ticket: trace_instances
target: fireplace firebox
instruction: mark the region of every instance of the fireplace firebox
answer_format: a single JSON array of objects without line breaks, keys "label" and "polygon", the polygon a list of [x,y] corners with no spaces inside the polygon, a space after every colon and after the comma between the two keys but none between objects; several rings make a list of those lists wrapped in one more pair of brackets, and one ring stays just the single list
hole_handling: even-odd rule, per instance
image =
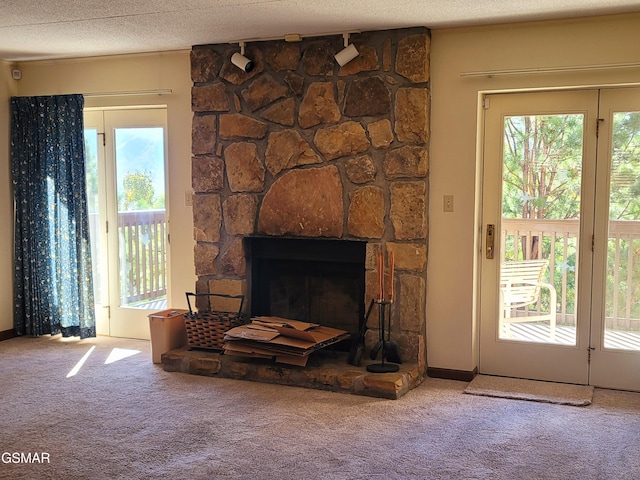
[{"label": "fireplace firebox", "polygon": [[251,316],[269,315],[315,323],[345,330],[353,334],[357,333],[360,320],[364,315],[366,241],[326,239],[315,239],[251,236],[244,239],[247,262],[249,302]]}]

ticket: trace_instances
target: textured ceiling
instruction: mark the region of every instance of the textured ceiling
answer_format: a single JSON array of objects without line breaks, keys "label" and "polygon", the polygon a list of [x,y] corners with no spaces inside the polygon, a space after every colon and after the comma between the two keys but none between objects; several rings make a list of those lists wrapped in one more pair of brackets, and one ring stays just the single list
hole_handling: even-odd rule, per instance
[{"label": "textured ceiling", "polygon": [[286,34],[295,33],[307,36],[348,32],[424,26],[434,28],[559,18],[640,11],[640,0],[479,0],[144,0],[0,0],[0,60],[17,61],[188,49],[191,45],[234,42],[241,40],[281,38]]}]

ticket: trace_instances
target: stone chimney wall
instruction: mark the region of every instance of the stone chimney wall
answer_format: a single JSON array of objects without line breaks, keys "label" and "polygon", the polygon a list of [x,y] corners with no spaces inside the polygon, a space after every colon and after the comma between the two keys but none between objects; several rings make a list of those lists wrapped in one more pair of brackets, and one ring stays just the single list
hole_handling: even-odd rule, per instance
[{"label": "stone chimney wall", "polygon": [[[424,27],[353,34],[349,38],[361,55],[341,68],[332,56],[344,47],[342,35],[306,38],[299,42],[271,41],[247,43],[245,54],[256,66],[247,74],[229,62],[232,54],[239,51],[238,45],[220,44],[193,47],[191,54],[192,98],[192,163],[196,288],[200,292],[247,294],[243,237],[253,235],[367,240],[366,304],[376,295],[376,259],[378,251],[394,252],[396,273],[394,277],[395,302],[392,306],[392,338],[399,346],[405,363],[418,363],[422,373],[426,370],[425,304],[428,224],[428,160],[430,95],[429,76],[430,31]],[[377,340],[377,331],[368,331],[368,347]],[[370,316],[369,328],[377,328],[377,314]]]}]

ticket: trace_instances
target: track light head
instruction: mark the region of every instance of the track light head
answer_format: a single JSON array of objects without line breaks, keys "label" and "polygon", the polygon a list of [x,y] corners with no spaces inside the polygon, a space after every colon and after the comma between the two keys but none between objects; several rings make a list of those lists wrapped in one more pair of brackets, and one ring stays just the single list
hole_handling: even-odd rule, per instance
[{"label": "track light head", "polygon": [[338,64],[342,67],[355,58],[360,54],[353,44],[350,44],[342,50],[335,55],[335,58]]},{"label": "track light head", "polygon": [[254,67],[254,62],[249,59],[240,53],[235,52],[231,57],[231,61],[234,65],[242,70],[247,73],[252,71]]},{"label": "track light head", "polygon": [[341,67],[345,65],[358,56],[359,52],[353,44],[349,44],[349,33],[343,34],[345,48],[336,54],[335,58],[337,62]]},{"label": "track light head", "polygon": [[244,42],[240,42],[241,53],[237,52],[233,54],[231,58],[231,62],[237,67],[244,71],[244,72],[248,73],[252,71],[254,67],[254,62],[248,58],[244,56],[244,49],[245,45]]}]

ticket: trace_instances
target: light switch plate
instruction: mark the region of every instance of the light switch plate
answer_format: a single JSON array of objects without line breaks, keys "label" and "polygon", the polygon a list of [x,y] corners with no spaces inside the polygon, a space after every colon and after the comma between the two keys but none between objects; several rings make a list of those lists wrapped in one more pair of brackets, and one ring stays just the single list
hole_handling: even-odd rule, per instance
[{"label": "light switch plate", "polygon": [[443,211],[446,212],[453,212],[454,210],[454,196],[452,195],[444,195],[443,200]]}]

